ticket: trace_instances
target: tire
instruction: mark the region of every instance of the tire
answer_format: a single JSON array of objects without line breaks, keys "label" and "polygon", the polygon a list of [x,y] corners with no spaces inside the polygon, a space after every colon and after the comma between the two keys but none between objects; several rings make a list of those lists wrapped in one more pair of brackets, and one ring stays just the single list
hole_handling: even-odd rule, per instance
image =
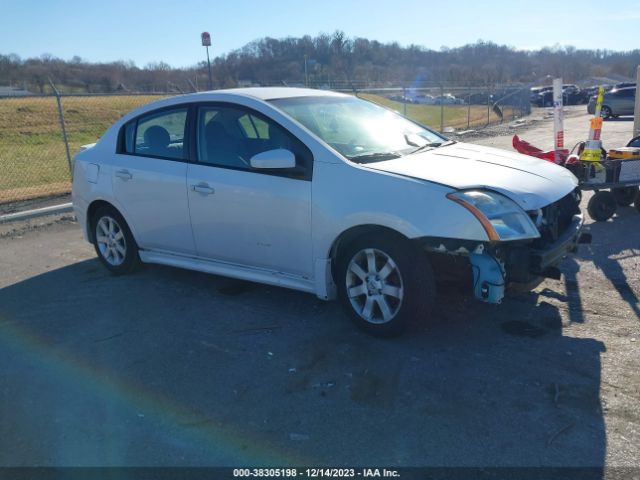
[{"label": "tire", "polygon": [[608,119],[612,117],[612,111],[610,107],[606,106],[602,106],[601,109],[600,116],[604,119]]},{"label": "tire", "polygon": [[592,219],[596,221],[605,221],[613,216],[617,208],[615,197],[610,191],[599,191],[593,195],[593,196],[589,201],[587,208],[589,214]]},{"label": "tire", "polygon": [[617,188],[613,189],[612,192],[618,205],[621,206],[628,206],[632,204],[636,198],[638,194],[639,188],[636,186],[627,187]]},{"label": "tire", "polygon": [[412,323],[428,318],[435,299],[435,284],[433,272],[426,255],[402,236],[388,233],[365,234],[342,248],[337,261],[336,277],[340,301],[354,323],[364,331],[375,336],[388,337],[397,335],[407,330]]},{"label": "tire", "polygon": [[96,211],[91,220],[92,237],[95,250],[101,263],[114,275],[122,275],[132,272],[139,264],[138,247],[125,220],[115,208],[108,206],[103,206]]}]

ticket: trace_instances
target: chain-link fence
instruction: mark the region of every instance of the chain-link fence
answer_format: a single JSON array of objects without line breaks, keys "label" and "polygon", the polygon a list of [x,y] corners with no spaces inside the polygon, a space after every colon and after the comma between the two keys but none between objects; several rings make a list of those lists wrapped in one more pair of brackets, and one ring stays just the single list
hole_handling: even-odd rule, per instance
[{"label": "chain-link fence", "polygon": [[53,96],[25,96],[0,98],[0,204],[15,201],[70,192],[70,176],[69,157],[76,153],[81,145],[95,142],[113,122],[134,108],[162,97],[162,95],[71,95]]},{"label": "chain-link fence", "polygon": [[[0,204],[70,192],[70,159],[82,145],[95,142],[113,122],[132,109],[149,102],[175,93],[157,94],[64,95],[38,96],[0,97]],[[530,113],[528,88],[510,86],[474,87],[435,85],[423,86],[419,88],[408,87],[382,88],[341,88],[361,97],[400,112],[406,116],[440,131],[465,130],[483,127],[517,118]]]}]

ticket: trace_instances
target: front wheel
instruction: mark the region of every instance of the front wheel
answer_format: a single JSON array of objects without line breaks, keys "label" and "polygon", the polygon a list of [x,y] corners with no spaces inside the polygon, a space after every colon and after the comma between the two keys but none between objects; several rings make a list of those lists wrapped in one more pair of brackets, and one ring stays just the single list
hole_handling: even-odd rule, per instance
[{"label": "front wheel", "polygon": [[602,106],[601,108],[600,115],[603,119],[608,119],[612,117],[612,111],[610,107],[606,106]]},{"label": "front wheel", "polygon": [[121,275],[133,271],[139,263],[138,249],[136,243],[126,222],[119,212],[112,207],[106,206],[98,209],[92,219],[92,231],[95,250],[102,264],[115,275]]},{"label": "front wheel", "polygon": [[360,237],[344,248],[339,257],[337,267],[337,281],[341,303],[357,326],[369,333],[378,336],[391,336],[399,334],[406,330],[413,322],[427,317],[435,299],[435,285],[434,276],[426,255],[407,240],[399,235],[385,234],[374,234]]}]

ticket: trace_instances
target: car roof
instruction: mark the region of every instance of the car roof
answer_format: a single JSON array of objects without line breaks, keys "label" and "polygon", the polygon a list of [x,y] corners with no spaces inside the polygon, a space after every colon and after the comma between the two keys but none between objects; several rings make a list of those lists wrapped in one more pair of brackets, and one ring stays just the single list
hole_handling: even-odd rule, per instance
[{"label": "car roof", "polygon": [[613,93],[627,91],[633,90],[634,92],[636,89],[637,88],[634,86],[630,87],[614,88],[607,93]]},{"label": "car roof", "polygon": [[138,116],[157,109],[174,106],[187,102],[207,102],[228,101],[232,102],[237,101],[243,98],[261,101],[265,101],[286,98],[319,97],[351,97],[348,95],[327,90],[287,87],[254,87],[250,88],[239,88],[215,90],[191,93],[164,98],[144,105],[138,108],[133,110],[121,118],[118,124],[124,123]]},{"label": "car roof", "polygon": [[167,97],[143,105],[127,113],[117,121],[113,125],[101,139],[106,138],[111,130],[118,131],[124,124],[137,117],[158,109],[171,107],[185,103],[198,102],[231,102],[238,101],[244,98],[250,101],[264,101],[287,98],[319,97],[337,97],[348,98],[350,95],[327,90],[289,87],[253,87],[251,88],[239,88],[215,90],[191,93]]},{"label": "car roof", "polygon": [[191,95],[224,94],[239,95],[264,100],[270,100],[286,98],[304,97],[339,96],[347,96],[346,94],[325,90],[290,87],[252,87],[248,88],[239,88],[216,90],[201,92]]}]

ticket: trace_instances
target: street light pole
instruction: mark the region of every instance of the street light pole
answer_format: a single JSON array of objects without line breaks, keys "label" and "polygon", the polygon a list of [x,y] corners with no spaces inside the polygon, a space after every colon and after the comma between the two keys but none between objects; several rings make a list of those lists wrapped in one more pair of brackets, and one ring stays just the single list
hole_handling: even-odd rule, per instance
[{"label": "street light pole", "polygon": [[208,89],[211,90],[212,90],[212,76],[210,60],[208,46],[206,46],[207,59],[208,71]]},{"label": "street light pole", "polygon": [[207,62],[208,70],[208,89],[211,90],[213,89],[212,84],[212,76],[210,60],[209,53],[209,46],[211,46],[211,38],[209,32],[204,32],[201,34],[201,38],[202,46],[206,47]]}]

